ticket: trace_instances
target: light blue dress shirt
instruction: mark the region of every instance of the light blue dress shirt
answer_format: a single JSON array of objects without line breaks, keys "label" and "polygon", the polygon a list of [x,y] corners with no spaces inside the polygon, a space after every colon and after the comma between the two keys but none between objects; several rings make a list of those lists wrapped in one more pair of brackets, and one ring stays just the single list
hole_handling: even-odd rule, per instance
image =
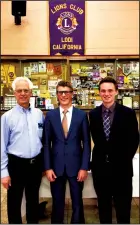
[{"label": "light blue dress shirt", "polygon": [[4,177],[9,176],[8,169],[7,170],[8,158],[7,153],[9,153],[17,156],[23,158],[32,158],[36,156],[41,152],[42,144],[41,140],[42,138],[42,134],[43,128],[44,118],[43,114],[41,110],[36,108],[31,108],[25,109],[19,105],[17,104],[16,106],[2,115],[1,120],[1,178]]}]

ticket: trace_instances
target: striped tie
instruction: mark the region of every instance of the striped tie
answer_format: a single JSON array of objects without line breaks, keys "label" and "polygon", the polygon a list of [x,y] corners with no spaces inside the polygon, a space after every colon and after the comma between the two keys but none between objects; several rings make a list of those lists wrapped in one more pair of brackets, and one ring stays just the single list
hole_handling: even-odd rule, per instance
[{"label": "striped tie", "polygon": [[64,115],[62,121],[62,125],[64,133],[65,139],[67,137],[68,131],[68,126],[66,113],[69,111],[65,110],[63,112]]},{"label": "striped tie", "polygon": [[107,142],[109,140],[110,130],[110,124],[111,126],[109,114],[109,109],[107,109],[106,108],[105,113],[103,117],[103,125],[104,131],[106,138]]}]

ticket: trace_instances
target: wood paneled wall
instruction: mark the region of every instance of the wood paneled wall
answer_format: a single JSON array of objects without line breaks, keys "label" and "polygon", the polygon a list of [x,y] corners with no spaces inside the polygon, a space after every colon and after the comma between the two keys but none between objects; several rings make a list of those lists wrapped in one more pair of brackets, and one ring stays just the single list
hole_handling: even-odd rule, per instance
[{"label": "wood paneled wall", "polygon": [[[85,1],[86,7],[86,19],[85,42],[85,55],[125,55],[129,54],[132,55],[139,54],[139,1]],[[48,1],[27,1],[27,16],[22,18],[22,26],[14,26],[14,18],[11,14],[11,1],[1,1],[1,55],[49,55],[49,30],[48,23],[49,19],[48,12]]]}]

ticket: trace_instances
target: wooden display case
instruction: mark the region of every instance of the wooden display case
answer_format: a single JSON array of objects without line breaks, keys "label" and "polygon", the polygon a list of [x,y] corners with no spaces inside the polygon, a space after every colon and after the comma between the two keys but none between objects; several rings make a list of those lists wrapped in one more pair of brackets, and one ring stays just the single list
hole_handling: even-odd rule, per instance
[{"label": "wooden display case", "polygon": [[16,76],[27,76],[33,82],[34,86],[33,92],[33,96],[38,96],[52,99],[51,102],[56,108],[57,104],[57,100],[55,92],[55,89],[58,81],[61,79],[67,80],[72,82],[74,89],[74,95],[73,104],[77,107],[82,108],[87,110],[95,106],[95,101],[100,103],[100,98],[98,88],[98,84],[101,79],[106,76],[111,76],[118,80],[119,86],[119,91],[118,100],[121,104],[123,96],[128,96],[132,97],[132,106],[137,110],[139,109],[139,105],[137,105],[139,98],[139,79],[139,74],[134,70],[138,71],[139,62],[139,58],[137,55],[131,56],[81,56],[65,57],[59,56],[55,57],[45,56],[20,56],[1,56],[1,96],[5,96],[7,94],[12,94],[11,84],[13,80]]}]

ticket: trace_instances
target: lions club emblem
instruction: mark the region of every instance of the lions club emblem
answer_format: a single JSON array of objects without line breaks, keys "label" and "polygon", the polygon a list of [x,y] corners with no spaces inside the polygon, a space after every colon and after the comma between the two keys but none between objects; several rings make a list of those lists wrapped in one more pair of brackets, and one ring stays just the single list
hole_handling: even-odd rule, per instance
[{"label": "lions club emblem", "polygon": [[75,16],[74,18],[74,14],[70,12],[64,12],[60,14],[60,17],[58,17],[56,24],[58,28],[63,34],[68,35],[74,31],[78,25],[76,18]]}]

